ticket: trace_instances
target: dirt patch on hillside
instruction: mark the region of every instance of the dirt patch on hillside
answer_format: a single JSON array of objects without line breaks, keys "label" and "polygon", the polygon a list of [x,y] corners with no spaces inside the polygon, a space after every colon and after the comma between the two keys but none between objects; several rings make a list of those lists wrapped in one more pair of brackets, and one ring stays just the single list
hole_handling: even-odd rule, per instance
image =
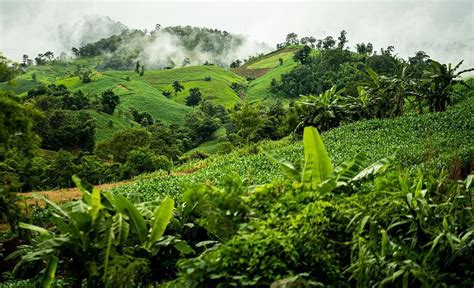
[{"label": "dirt patch on hillside", "polygon": [[243,77],[248,77],[257,78],[262,76],[266,74],[270,69],[271,68],[269,68],[249,69],[241,67],[237,67],[239,68],[232,68],[231,71]]},{"label": "dirt patch on hillside", "polygon": [[[82,193],[80,192],[78,188],[66,188],[54,190],[22,193],[17,194],[24,199],[21,201],[28,205],[36,205],[43,206],[46,204],[41,200],[35,198],[38,196],[44,196],[55,203],[62,203],[67,202],[72,200],[76,200],[82,197]],[[132,181],[123,181],[121,182],[111,183],[96,185],[94,186],[102,190],[104,190],[124,185],[129,183]]]},{"label": "dirt patch on hillside", "polygon": [[129,91],[128,87],[124,86],[126,85],[121,84],[117,84],[117,88],[118,87],[125,91]]}]

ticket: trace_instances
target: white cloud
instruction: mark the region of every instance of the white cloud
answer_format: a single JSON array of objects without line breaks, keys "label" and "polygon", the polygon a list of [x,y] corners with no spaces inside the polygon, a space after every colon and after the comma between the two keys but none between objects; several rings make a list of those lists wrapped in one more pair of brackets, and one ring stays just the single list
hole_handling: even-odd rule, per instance
[{"label": "white cloud", "polygon": [[9,57],[19,60],[24,52],[32,55],[52,49],[64,49],[63,41],[57,37],[57,26],[62,25],[69,25],[84,15],[106,15],[133,28],[146,28],[151,30],[157,22],[164,26],[179,25],[189,25],[222,29],[232,33],[246,35],[251,39],[268,43],[273,47],[284,39],[285,35],[290,32],[295,32],[301,36],[313,36],[321,38],[329,34],[336,36],[344,28],[348,33],[348,38],[352,46],[359,42],[372,42],[377,49],[393,44],[401,57],[407,57],[422,49],[434,58],[444,62],[456,62],[465,58],[465,67],[474,67],[474,14],[472,1],[370,1],[364,0],[285,2],[265,1],[261,2],[241,1],[202,2],[197,0],[172,2],[145,0],[138,1],[124,0],[78,1],[66,1],[0,0],[0,50]]}]

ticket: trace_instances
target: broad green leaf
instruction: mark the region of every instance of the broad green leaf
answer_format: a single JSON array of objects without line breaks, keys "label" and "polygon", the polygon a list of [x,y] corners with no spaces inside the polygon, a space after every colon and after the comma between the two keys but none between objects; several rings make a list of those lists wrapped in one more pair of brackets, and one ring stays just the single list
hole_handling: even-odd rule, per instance
[{"label": "broad green leaf", "polygon": [[88,200],[87,199],[89,195],[90,197],[90,191],[92,191],[92,187],[91,185],[84,182],[76,175],[74,175],[73,174],[72,179],[76,186],[83,194],[84,199]]},{"label": "broad green leaf", "polygon": [[474,178],[474,174],[471,174],[470,176],[469,174],[465,180],[465,186],[466,190],[470,190],[469,189],[472,183]]},{"label": "broad green leaf", "polygon": [[68,213],[58,205],[50,200],[46,197],[44,196],[40,196],[39,198],[44,201],[49,205],[51,206],[58,212],[67,218],[69,218],[70,217]]},{"label": "broad green leaf", "polygon": [[263,148],[263,152],[273,161],[280,165],[283,169],[286,174],[292,179],[297,180],[301,177],[300,173],[301,172],[296,169],[292,163],[284,159],[279,155],[275,153],[272,152],[266,148]]},{"label": "broad green leaf", "polygon": [[165,230],[171,219],[173,214],[174,204],[173,198],[169,198],[164,199],[158,208],[154,211],[154,221],[148,246],[149,248],[153,244],[158,241],[160,237],[164,234]]},{"label": "broad green leaf", "polygon": [[394,156],[390,156],[388,157],[380,160],[372,164],[361,171],[354,177],[353,176],[352,181],[359,181],[372,175],[373,175],[381,173],[386,170],[386,169],[391,163],[394,158]]},{"label": "broad green leaf", "polygon": [[55,277],[56,270],[58,265],[58,258],[55,256],[51,256],[48,261],[48,264],[45,270],[45,273],[41,282],[41,287],[44,288],[50,288]]},{"label": "broad green leaf", "polygon": [[48,230],[38,226],[25,223],[21,222],[19,224],[20,229],[21,228],[22,228],[37,232],[41,235],[50,235],[50,232]]},{"label": "broad green leaf", "polygon": [[345,161],[339,165],[335,168],[333,173],[337,180],[337,186],[343,186],[349,184],[352,180],[361,170],[364,164],[366,157],[366,153],[359,153],[353,158]]},{"label": "broad green leaf", "polygon": [[379,81],[379,75],[373,70],[369,67],[367,67],[367,72],[371,79],[377,87],[378,85],[379,87],[380,82]]},{"label": "broad green leaf", "polygon": [[111,228],[113,233],[114,239],[116,245],[123,244],[126,240],[128,238],[129,230],[129,223],[124,219],[124,215],[121,213],[117,213],[117,214],[113,216],[113,220]]},{"label": "broad green leaf", "polygon": [[101,193],[99,189],[95,187],[92,189],[91,200],[91,204],[90,215],[91,215],[93,220],[95,220],[101,208]]},{"label": "broad green leaf", "polygon": [[136,207],[126,198],[120,195],[119,195],[115,198],[116,202],[115,200],[116,205],[122,206],[127,212],[129,216],[138,235],[139,239],[141,243],[145,243],[147,235],[147,228],[145,220]]},{"label": "broad green leaf", "polygon": [[104,271],[103,280],[106,284],[107,282],[107,278],[109,265],[110,251],[111,253],[112,244],[114,240],[114,235],[112,226],[109,231],[108,242],[107,240],[107,245],[104,262]]},{"label": "broad green leaf", "polygon": [[181,253],[185,255],[187,254],[194,253],[195,253],[194,249],[190,246],[184,241],[181,240],[174,243],[174,247]]},{"label": "broad green leaf", "polygon": [[316,128],[312,127],[305,127],[303,139],[305,159],[305,164],[302,177],[302,183],[317,185],[325,180],[329,178],[333,170],[333,166],[331,161],[329,157],[319,134]]}]

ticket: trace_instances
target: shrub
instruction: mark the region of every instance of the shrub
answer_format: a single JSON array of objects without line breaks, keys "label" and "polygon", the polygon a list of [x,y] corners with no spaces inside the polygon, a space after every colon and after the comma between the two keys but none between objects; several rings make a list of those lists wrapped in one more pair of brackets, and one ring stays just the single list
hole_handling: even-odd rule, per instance
[{"label": "shrub", "polygon": [[123,170],[123,174],[126,178],[130,178],[137,175],[148,172],[152,172],[157,170],[161,170],[170,171],[172,165],[170,160],[166,156],[160,155],[155,155],[151,149],[145,148],[138,148],[140,149],[133,150],[128,153],[126,161],[122,168]]}]

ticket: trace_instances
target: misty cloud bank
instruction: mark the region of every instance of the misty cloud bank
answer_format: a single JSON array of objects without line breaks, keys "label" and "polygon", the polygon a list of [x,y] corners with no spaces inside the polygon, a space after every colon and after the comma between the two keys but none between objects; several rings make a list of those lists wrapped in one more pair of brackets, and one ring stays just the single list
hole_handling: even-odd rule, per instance
[{"label": "misty cloud bank", "polygon": [[182,66],[185,59],[189,59],[189,65],[196,65],[208,62],[223,66],[227,66],[233,61],[237,59],[244,59],[259,53],[266,53],[272,50],[267,44],[249,40],[249,39],[243,36],[236,36],[231,38],[226,42],[214,40],[210,42],[205,42],[201,41],[194,47],[190,49],[185,45],[186,40],[196,38],[196,35],[189,35],[186,39],[165,31],[159,31],[154,39],[145,45],[137,58],[137,60],[151,68],[160,68],[170,66]]},{"label": "misty cloud bank", "polygon": [[[73,46],[77,47],[85,42],[97,40],[117,33],[116,26],[105,23],[100,25],[81,24],[85,15],[106,15],[111,17],[109,23],[117,20],[131,28],[152,29],[157,22],[164,26],[181,25],[189,25],[203,27],[213,27],[248,36],[247,41],[239,51],[231,51],[229,58],[241,58],[244,54],[252,55],[259,47],[254,45],[253,40],[268,43],[273,47],[282,41],[287,33],[294,32],[300,36],[313,36],[319,39],[329,35],[337,36],[342,29],[348,32],[349,45],[353,47],[359,42],[371,42],[377,50],[390,45],[395,46],[395,52],[405,59],[421,49],[433,58],[445,63],[456,63],[464,58],[463,68],[474,67],[474,2],[470,0],[447,0],[429,1],[423,0],[401,1],[375,1],[369,0],[290,2],[267,3],[235,1],[231,3],[223,1],[209,3],[203,2],[179,2],[115,0],[80,1],[24,0],[0,0],[0,51],[13,60],[20,61],[23,54],[34,55],[50,50],[55,52],[68,51]],[[141,57],[148,59],[157,65],[163,60],[155,54],[156,47],[174,45],[172,38],[171,42],[155,43]],[[169,56],[176,61],[184,55],[180,53],[173,53]],[[191,57],[199,60],[200,55]]]}]

